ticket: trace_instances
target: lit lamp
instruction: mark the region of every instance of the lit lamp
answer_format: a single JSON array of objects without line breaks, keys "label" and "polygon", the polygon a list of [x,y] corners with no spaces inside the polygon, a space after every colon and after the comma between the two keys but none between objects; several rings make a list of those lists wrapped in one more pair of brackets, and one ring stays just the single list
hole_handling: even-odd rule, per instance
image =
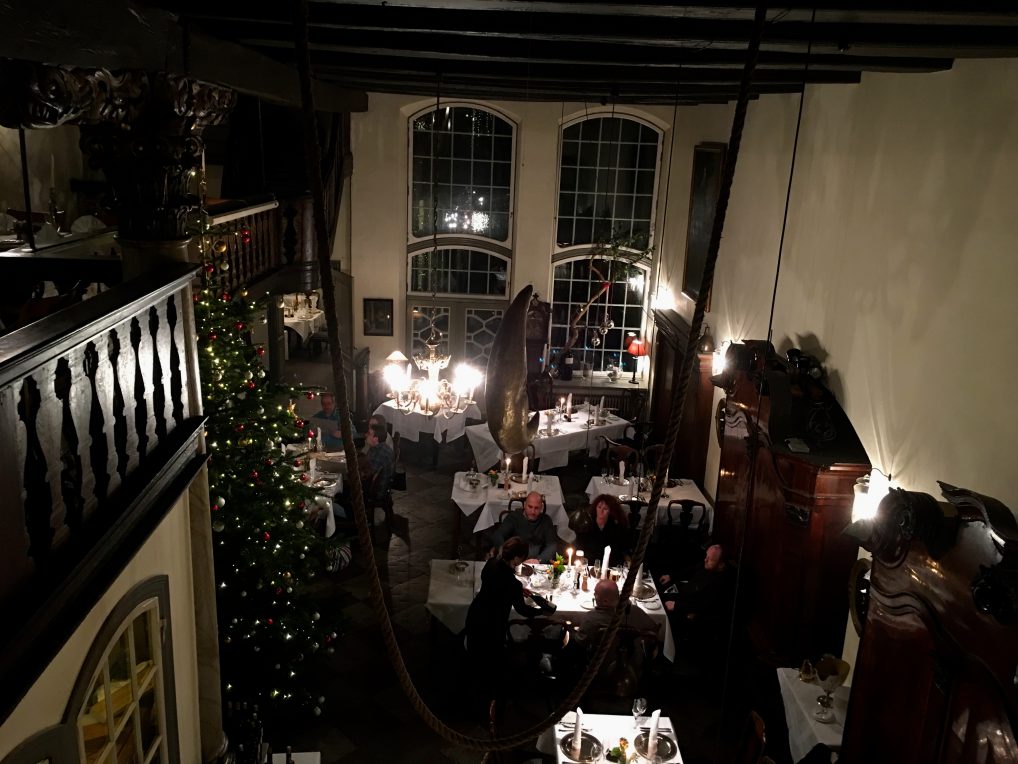
[{"label": "lit lamp", "polygon": [[482,373],[468,364],[462,363],[456,366],[454,374],[453,390],[463,401],[466,406],[475,403],[473,397],[475,389],[482,383],[484,378]]},{"label": "lit lamp", "polygon": [[698,354],[711,354],[715,352],[715,342],[710,330],[709,324],[704,323],[703,330],[697,343],[697,350]]},{"label": "lit lamp", "polygon": [[645,341],[638,338],[632,340],[627,349],[628,353],[634,356],[634,361],[633,374],[630,383],[634,384],[638,384],[636,377],[637,369],[639,362],[639,358],[644,357],[649,355],[649,349]]},{"label": "lit lamp", "polygon": [[400,350],[396,350],[391,353],[385,359],[387,363],[383,371],[383,377],[390,388],[393,399],[398,399],[398,395],[407,388],[410,382],[409,365],[405,372],[403,364],[410,361]]},{"label": "lit lamp", "polygon": [[869,475],[865,475],[857,479],[853,487],[854,495],[852,514],[852,522],[871,520],[875,517],[880,503],[890,490],[890,481],[888,477],[875,468]]}]

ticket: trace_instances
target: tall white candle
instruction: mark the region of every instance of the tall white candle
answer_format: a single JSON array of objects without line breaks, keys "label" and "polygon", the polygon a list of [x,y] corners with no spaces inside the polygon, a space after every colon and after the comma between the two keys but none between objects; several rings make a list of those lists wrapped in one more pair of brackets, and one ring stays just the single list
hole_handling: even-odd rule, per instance
[{"label": "tall white candle", "polygon": [[522,464],[522,468],[521,475],[525,477],[529,475],[528,467],[529,467],[529,456],[524,456]]},{"label": "tall white candle", "polygon": [[576,713],[576,723],[573,736],[572,745],[572,751],[574,755],[574,758],[579,758],[582,741],[582,729],[583,713],[581,708],[577,706]]},{"label": "tall white candle", "polygon": [[598,416],[600,417],[601,416],[604,405],[604,396],[601,396],[598,406]]},{"label": "tall white candle", "polygon": [[567,550],[567,563],[570,567],[572,565],[573,551],[572,547],[568,547]]},{"label": "tall white candle", "polygon": [[604,548],[600,578],[606,580],[608,571],[611,551],[611,546],[609,545]]},{"label": "tall white candle", "polygon": [[657,740],[660,715],[661,711],[658,709],[652,712],[650,728],[648,736],[647,758],[653,760],[656,754]]},{"label": "tall white candle", "polygon": [[625,461],[620,459],[619,464],[619,476],[620,484],[624,480],[625,474]]},{"label": "tall white candle", "polygon": [[642,562],[638,569],[637,574],[635,581],[635,585],[639,586],[642,581],[643,577],[643,565]]}]

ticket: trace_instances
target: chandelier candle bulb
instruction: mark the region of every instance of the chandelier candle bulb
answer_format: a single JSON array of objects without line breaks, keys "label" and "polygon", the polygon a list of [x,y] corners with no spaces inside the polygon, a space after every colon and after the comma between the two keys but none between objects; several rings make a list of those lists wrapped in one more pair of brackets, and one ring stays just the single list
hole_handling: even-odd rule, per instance
[{"label": "chandelier candle bulb", "polygon": [[611,551],[611,546],[609,545],[604,548],[602,560],[602,567],[600,573],[600,577],[602,580],[607,578]]}]

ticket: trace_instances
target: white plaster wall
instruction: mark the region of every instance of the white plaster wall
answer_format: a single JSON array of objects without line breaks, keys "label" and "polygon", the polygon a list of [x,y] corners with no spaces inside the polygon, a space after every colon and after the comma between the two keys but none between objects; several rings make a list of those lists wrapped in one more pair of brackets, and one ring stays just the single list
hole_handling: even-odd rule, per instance
[{"label": "white plaster wall", "polygon": [[[59,207],[67,210],[67,221],[72,221],[78,214],[76,197],[69,192],[70,178],[84,176],[83,157],[78,145],[79,131],[77,127],[68,125],[49,129],[31,129],[25,131],[28,166],[30,196],[33,212],[48,212],[51,179],[54,183]],[[9,208],[25,210],[18,130],[0,127],[0,213]]]},{"label": "white plaster wall", "polygon": [[[1008,404],[1007,386],[1018,368],[1013,348],[1018,344],[1018,257],[1018,61],[957,61],[951,71],[928,75],[866,74],[860,86],[812,86],[807,93],[774,316],[774,343],[781,351],[795,344],[822,357],[835,390],[874,465],[891,474],[902,487],[940,496],[937,479],[992,495],[1018,511],[1018,485],[1011,479],[1018,434],[1018,410]],[[798,98],[768,97],[751,104],[720,253],[711,319],[717,340],[766,337]],[[707,470],[709,491],[713,493],[719,452],[712,438]],[[853,663],[859,641],[850,625],[843,654]]]},{"label": "white plaster wall", "polygon": [[134,585],[154,575],[165,574],[170,577],[170,611],[173,634],[173,652],[180,760],[197,764],[201,761],[198,711],[197,664],[190,542],[188,502],[185,495],[178,501],[42,674],[0,729],[0,760],[27,738],[47,727],[59,723],[84,660],[101,626],[115,605]]}]

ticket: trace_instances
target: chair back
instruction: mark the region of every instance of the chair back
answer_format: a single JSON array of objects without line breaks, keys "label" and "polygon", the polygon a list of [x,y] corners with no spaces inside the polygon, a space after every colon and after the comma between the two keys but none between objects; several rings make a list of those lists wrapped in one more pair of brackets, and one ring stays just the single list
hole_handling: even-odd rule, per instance
[{"label": "chair back", "polygon": [[763,754],[766,740],[764,720],[755,712],[751,710],[744,725],[739,748],[734,759],[734,764],[760,764]]},{"label": "chair back", "polygon": [[639,452],[633,447],[622,444],[605,437],[605,447],[602,453],[602,467],[607,467],[610,474],[614,473],[620,461],[626,461],[627,471],[634,469],[639,459]]},{"label": "chair back", "polygon": [[662,453],[664,449],[664,444],[656,444],[644,448],[641,454],[641,461],[644,466],[645,475],[656,470]]}]

